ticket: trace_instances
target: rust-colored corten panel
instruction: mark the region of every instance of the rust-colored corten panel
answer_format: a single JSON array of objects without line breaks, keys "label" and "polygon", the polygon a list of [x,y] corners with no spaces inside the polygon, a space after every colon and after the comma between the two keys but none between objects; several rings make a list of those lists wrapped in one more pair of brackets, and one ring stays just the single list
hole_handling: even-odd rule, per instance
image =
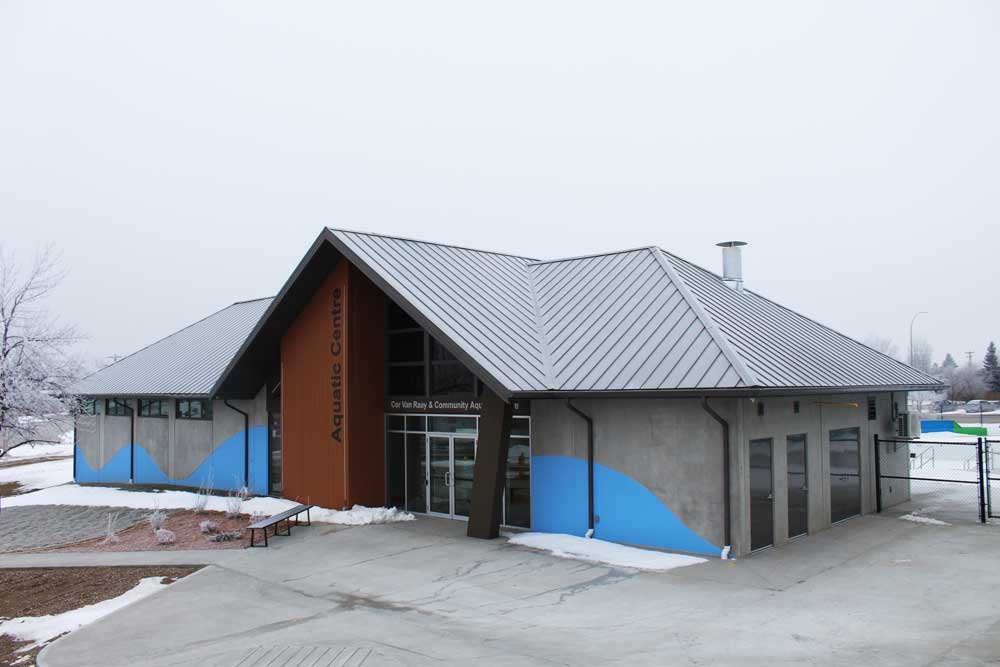
[{"label": "rust-colored corten panel", "polygon": [[349,358],[348,391],[350,398],[348,412],[349,447],[348,458],[350,471],[348,492],[350,503],[381,507],[385,502],[384,420],[383,416],[385,369],[385,324],[386,302],[383,293],[353,265],[350,275],[349,300],[351,307],[348,320]]},{"label": "rust-colored corten panel", "polygon": [[283,495],[294,500],[338,509],[345,505],[344,465],[347,443],[343,389],[347,357],[344,315],[347,311],[349,264],[341,260],[285,333],[281,345],[282,403]]},{"label": "rust-colored corten panel", "polygon": [[385,297],[379,289],[346,261],[340,261],[283,336],[281,347],[282,396],[283,496],[293,499],[335,509],[360,504],[379,506],[384,504],[384,438],[383,433]]}]

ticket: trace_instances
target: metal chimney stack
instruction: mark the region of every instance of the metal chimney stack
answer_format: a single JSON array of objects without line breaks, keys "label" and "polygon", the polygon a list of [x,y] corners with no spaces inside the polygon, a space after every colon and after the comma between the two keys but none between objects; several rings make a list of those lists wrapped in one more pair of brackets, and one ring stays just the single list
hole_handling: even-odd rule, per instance
[{"label": "metal chimney stack", "polygon": [[742,270],[741,247],[747,245],[747,242],[737,241],[729,241],[716,244],[723,249],[723,281],[731,288],[739,292],[743,290],[743,275]]}]

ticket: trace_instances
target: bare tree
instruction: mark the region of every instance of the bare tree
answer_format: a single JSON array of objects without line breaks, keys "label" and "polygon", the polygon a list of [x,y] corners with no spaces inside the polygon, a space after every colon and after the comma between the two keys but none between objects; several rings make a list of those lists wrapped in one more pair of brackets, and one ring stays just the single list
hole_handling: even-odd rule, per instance
[{"label": "bare tree", "polygon": [[910,365],[926,373],[930,373],[932,365],[933,348],[927,340],[922,338],[914,338],[912,344],[912,357],[909,361]]},{"label": "bare tree", "polygon": [[81,365],[72,353],[72,346],[81,339],[73,327],[61,323],[45,309],[44,303],[66,275],[59,267],[59,255],[49,246],[38,251],[30,267],[24,269],[17,264],[15,256],[0,247],[0,457],[19,446],[58,442],[49,422],[49,416],[76,412],[76,401],[66,397],[66,389],[79,375]]},{"label": "bare tree", "polygon": [[898,347],[890,338],[879,336],[875,334],[871,334],[864,340],[864,344],[881,353],[894,358],[898,358]]},{"label": "bare tree", "polygon": [[951,400],[966,401],[980,398],[985,394],[986,388],[980,371],[972,366],[963,366],[953,372],[950,381],[951,386],[949,392]]}]

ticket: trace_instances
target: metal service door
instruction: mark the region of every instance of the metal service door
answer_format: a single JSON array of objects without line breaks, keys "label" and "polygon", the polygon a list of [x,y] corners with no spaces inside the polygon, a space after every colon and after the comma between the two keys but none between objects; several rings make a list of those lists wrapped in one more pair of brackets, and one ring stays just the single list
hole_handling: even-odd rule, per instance
[{"label": "metal service door", "polygon": [[768,439],[751,440],[749,449],[750,477],[751,549],[756,550],[773,545],[773,491],[772,440]]},{"label": "metal service door", "polygon": [[787,485],[788,507],[788,534],[789,538],[808,533],[808,500],[806,435],[798,435],[788,436],[786,441],[787,451]]},{"label": "metal service door", "polygon": [[858,428],[830,430],[830,480],[831,524],[861,514],[860,483],[860,432]]}]

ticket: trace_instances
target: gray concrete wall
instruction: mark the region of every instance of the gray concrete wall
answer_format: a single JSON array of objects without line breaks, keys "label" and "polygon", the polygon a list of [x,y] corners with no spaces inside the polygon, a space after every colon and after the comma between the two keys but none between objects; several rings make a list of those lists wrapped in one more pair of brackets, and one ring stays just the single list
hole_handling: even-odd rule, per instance
[{"label": "gray concrete wall", "polygon": [[96,470],[100,461],[101,451],[101,414],[94,415],[78,415],[75,420],[75,438],[80,454],[84,457],[91,468]]},{"label": "gray concrete wall", "polygon": [[142,447],[158,466],[160,470],[166,474],[169,468],[171,434],[170,417],[145,417],[137,416],[135,427],[135,444]]},{"label": "gray concrete wall", "polygon": [[[862,513],[875,512],[873,434],[890,439],[895,432],[890,393],[875,394],[877,419],[869,422],[866,394],[843,394],[819,396],[766,397],[759,400],[764,406],[763,416],[757,413],[758,400],[714,398],[709,403],[730,425],[732,544],[734,555],[750,554],[749,441],[769,437],[773,442],[774,486],[774,545],[788,543],[787,436],[805,434],[807,444],[808,532],[815,533],[831,526],[829,440],[830,430],[857,427],[860,437]],[[593,417],[595,429],[595,458],[598,463],[622,473],[642,484],[694,531],[713,543],[724,544],[721,426],[702,410],[699,399],[580,399],[573,403]],[[570,411],[562,400],[533,400],[532,405],[532,455],[586,458],[586,423]],[[891,489],[895,503],[909,496],[905,481]],[[903,445],[891,463],[906,470],[908,450]],[[906,394],[896,393],[894,400],[905,407]]]},{"label": "gray concrete wall", "polygon": [[[123,416],[111,416],[103,415],[102,441],[101,456],[99,467],[103,467],[124,447],[128,446],[131,435],[131,417],[127,414]],[[134,400],[127,400],[127,404],[134,409],[136,405]],[[103,400],[101,408],[103,410]]]},{"label": "gray concrete wall", "polygon": [[[721,426],[702,409],[698,399],[574,399],[574,404],[594,419],[595,462],[623,474],[646,487],[689,528],[714,544],[724,544],[723,459]],[[532,456],[564,456],[587,459],[586,423],[567,408],[564,400],[533,400],[531,405],[532,419]],[[713,399],[712,406],[726,418],[734,418],[734,399]]]},{"label": "gray concrete wall", "polygon": [[178,419],[174,420],[174,442],[171,460],[172,466],[170,475],[171,479],[184,479],[193,473],[215,449],[215,444],[213,438],[213,423],[216,415],[213,410],[213,420]]}]

